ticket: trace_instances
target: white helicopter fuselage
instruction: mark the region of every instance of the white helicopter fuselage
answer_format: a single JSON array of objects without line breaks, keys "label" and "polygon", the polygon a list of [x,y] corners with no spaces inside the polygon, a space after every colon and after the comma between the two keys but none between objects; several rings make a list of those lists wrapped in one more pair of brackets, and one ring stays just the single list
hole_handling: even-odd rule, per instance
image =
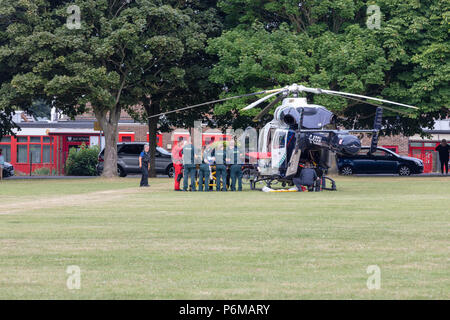
[{"label": "white helicopter fuselage", "polygon": [[259,138],[258,148],[259,153],[267,156],[258,159],[258,167],[261,175],[273,175],[279,174],[279,168],[286,159],[287,155],[287,151],[289,127],[285,122],[280,119],[280,116],[283,110],[290,108],[307,107],[314,106],[308,104],[306,98],[285,98],[280,106],[276,108],[274,115],[274,119],[265,125],[263,128]]}]

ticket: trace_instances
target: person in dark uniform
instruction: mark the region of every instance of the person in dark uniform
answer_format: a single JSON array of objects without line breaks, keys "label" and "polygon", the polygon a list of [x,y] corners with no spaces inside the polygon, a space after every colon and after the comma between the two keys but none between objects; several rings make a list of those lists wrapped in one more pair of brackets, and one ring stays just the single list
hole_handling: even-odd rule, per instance
[{"label": "person in dark uniform", "polygon": [[139,166],[141,169],[142,175],[140,183],[140,187],[149,187],[148,181],[150,165],[150,156],[148,152],[149,152],[149,146],[147,143],[144,147],[144,149],[141,153],[139,157]]},{"label": "person in dark uniform", "polygon": [[230,186],[232,191],[236,191],[236,179],[238,182],[238,191],[242,191],[242,179],[243,175],[242,170],[243,161],[242,156],[239,151],[239,149],[235,139],[235,147],[230,150],[229,150],[231,154],[230,156],[231,160],[230,171],[231,182]]},{"label": "person in dark uniform", "polygon": [[226,147],[224,142],[223,147],[224,148],[217,148],[215,151],[216,174],[216,191],[227,191],[226,182],[227,173],[226,162]]},{"label": "person in dark uniform", "polygon": [[316,169],[311,168],[309,162],[306,162],[305,166],[301,171],[299,177],[293,178],[293,181],[299,192],[303,191],[302,190],[301,186],[315,187],[314,186],[318,178],[317,174],[315,170]]},{"label": "person in dark uniform", "polygon": [[[209,184],[210,170],[210,166],[207,157],[206,149],[207,148],[203,147],[202,154],[203,160],[199,167],[199,174],[198,178],[199,184],[199,191],[203,191],[203,183],[205,186],[205,191],[209,191]],[[203,182],[204,179],[204,184]]]},{"label": "person in dark uniform", "polygon": [[441,169],[442,175],[444,175],[444,171],[445,169],[445,174],[448,175],[448,165],[449,159],[450,147],[447,142],[444,138],[439,145],[434,149],[439,152],[439,158],[441,165]]},{"label": "person in dark uniform", "polygon": [[194,146],[189,142],[184,146],[182,151],[183,155],[183,166],[184,170],[183,177],[183,191],[188,191],[188,181],[190,177],[191,183],[191,191],[196,191],[195,180],[196,171],[196,167],[194,159],[195,157],[195,153]]}]

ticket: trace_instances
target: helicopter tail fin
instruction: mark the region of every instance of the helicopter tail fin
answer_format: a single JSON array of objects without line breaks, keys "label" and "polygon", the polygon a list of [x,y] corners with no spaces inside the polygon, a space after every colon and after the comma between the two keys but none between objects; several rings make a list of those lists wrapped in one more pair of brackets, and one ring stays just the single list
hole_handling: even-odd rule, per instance
[{"label": "helicopter tail fin", "polygon": [[382,121],[383,108],[379,107],[377,107],[374,122],[374,132],[372,136],[370,151],[370,153],[374,153],[376,150],[378,144],[379,130],[381,129]]}]

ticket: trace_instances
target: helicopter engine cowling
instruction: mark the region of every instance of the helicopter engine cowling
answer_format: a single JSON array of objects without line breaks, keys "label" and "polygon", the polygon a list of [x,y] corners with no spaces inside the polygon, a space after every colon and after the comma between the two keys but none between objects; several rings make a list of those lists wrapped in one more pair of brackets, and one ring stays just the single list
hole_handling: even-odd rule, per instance
[{"label": "helicopter engine cowling", "polygon": [[355,136],[348,134],[338,134],[332,138],[332,145],[338,154],[339,153],[349,155],[353,155],[357,153],[361,148],[361,141]]},{"label": "helicopter engine cowling", "polygon": [[293,127],[297,127],[300,122],[300,118],[301,116],[300,112],[298,112],[296,108],[292,107],[289,107],[282,110],[280,116],[280,120],[292,128]]}]

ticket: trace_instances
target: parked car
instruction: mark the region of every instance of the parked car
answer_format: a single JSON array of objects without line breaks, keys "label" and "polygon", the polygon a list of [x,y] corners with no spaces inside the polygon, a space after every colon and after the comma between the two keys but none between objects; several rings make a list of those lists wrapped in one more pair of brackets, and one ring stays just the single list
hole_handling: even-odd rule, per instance
[{"label": "parked car", "polygon": [[[139,165],[139,155],[143,150],[145,143],[143,142],[125,142],[123,143],[118,143],[117,147],[118,157],[117,168],[119,176],[124,177],[128,174],[136,174],[141,172]],[[168,176],[173,178],[174,170],[171,157],[171,153],[161,147],[157,147],[155,163],[156,174],[163,174]],[[104,161],[104,150],[102,150],[99,155],[97,169],[98,175],[102,174]]]},{"label": "parked car", "polygon": [[388,149],[380,147],[377,148],[376,152],[369,154],[370,147],[362,147],[356,155],[352,156],[337,156],[337,164],[339,172],[343,175],[362,174],[378,174],[383,173],[398,174],[402,176],[407,176],[413,174],[418,174],[422,173],[424,168],[422,160],[413,157],[401,156]]},{"label": "parked car", "polygon": [[13,174],[15,174],[13,165],[7,162],[4,162],[3,169],[3,177],[10,177],[15,175]]}]

